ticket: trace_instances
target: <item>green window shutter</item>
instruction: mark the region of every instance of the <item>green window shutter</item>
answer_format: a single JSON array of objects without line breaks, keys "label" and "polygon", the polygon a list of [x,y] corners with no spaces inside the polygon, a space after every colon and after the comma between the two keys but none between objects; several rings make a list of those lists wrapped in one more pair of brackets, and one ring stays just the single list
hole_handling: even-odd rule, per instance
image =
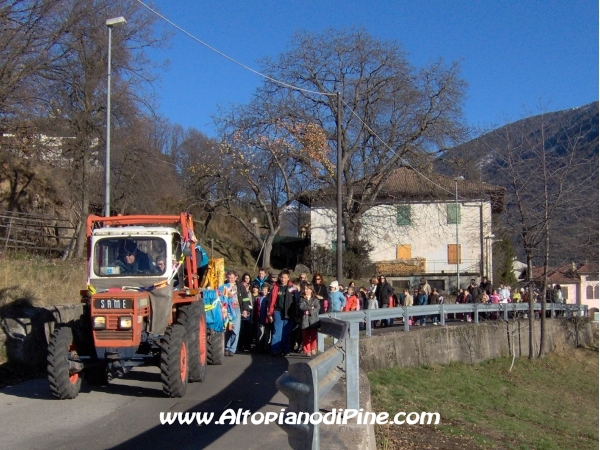
[{"label": "green window shutter", "polygon": [[411,224],[411,205],[397,205],[397,225],[400,226],[410,226]]},{"label": "green window shutter", "polygon": [[447,204],[447,224],[451,225],[452,224],[460,224],[461,222],[461,213],[460,204]]}]

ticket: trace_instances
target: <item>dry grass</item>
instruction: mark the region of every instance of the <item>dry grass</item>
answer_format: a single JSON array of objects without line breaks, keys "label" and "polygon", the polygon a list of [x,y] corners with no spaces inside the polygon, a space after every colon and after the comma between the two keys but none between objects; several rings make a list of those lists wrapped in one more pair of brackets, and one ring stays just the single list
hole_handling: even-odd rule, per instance
[{"label": "dry grass", "polygon": [[26,257],[13,257],[0,259],[0,308],[10,305],[19,305],[48,306],[80,302],[79,290],[86,288],[86,262],[82,260],[73,260],[65,261],[32,256]]},{"label": "dry grass", "polygon": [[413,427],[405,426],[381,427],[378,431],[378,448],[442,448],[573,449],[598,448],[598,351],[593,349],[574,349],[567,354],[551,354],[539,360],[518,359],[514,370],[510,372],[508,359],[500,358],[473,365],[455,363],[447,366],[421,367],[376,371],[369,373],[373,394],[373,407],[375,411],[435,411],[441,414],[441,425]]}]

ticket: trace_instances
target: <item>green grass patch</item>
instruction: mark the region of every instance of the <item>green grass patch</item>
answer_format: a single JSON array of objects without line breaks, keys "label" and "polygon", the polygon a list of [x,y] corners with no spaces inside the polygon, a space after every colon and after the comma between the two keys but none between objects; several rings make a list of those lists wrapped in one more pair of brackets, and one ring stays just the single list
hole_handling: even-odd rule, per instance
[{"label": "green grass patch", "polygon": [[[591,349],[578,349],[566,355],[551,354],[539,360],[518,359],[510,373],[511,358],[500,358],[473,365],[458,363],[442,366],[382,370],[369,373],[372,390],[374,411],[387,411],[392,415],[400,411],[418,411],[439,412],[441,416],[440,424],[436,428],[446,436],[466,436],[470,445],[486,448],[537,449],[598,448],[599,396],[598,381],[598,351]],[[387,427],[386,432],[403,427]]]}]

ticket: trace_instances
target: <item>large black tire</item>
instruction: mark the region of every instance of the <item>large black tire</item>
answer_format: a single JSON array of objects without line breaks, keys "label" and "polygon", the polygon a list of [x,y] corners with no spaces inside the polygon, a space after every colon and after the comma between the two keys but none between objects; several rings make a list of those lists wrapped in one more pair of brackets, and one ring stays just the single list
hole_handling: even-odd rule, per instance
[{"label": "large black tire", "polygon": [[211,330],[208,335],[207,340],[207,356],[208,364],[213,365],[223,365],[224,354],[225,342],[224,332],[216,332]]},{"label": "large black tire", "polygon": [[60,327],[55,330],[52,335],[48,346],[47,367],[47,373],[51,391],[54,396],[59,399],[72,399],[76,397],[80,391],[81,387],[81,378],[78,373],[70,372],[68,359],[70,353],[76,354],[77,351],[74,344],[73,333],[70,327]]},{"label": "large black tire", "polygon": [[161,362],[160,366],[161,370],[161,377],[164,393],[171,397],[183,397],[186,391],[188,380],[188,346],[187,333],[185,327],[180,324],[173,324],[166,329],[165,334],[161,343]]},{"label": "large black tire", "polygon": [[204,381],[206,375],[207,355],[207,336],[206,319],[204,309],[204,303],[200,300],[189,305],[185,305],[179,309],[178,322],[186,328],[188,339],[189,348],[188,355],[188,382]]},{"label": "large black tire", "polygon": [[84,376],[85,380],[89,385],[96,386],[104,386],[109,384],[109,380],[108,371],[106,366],[102,365],[103,366],[92,366],[84,368]]}]

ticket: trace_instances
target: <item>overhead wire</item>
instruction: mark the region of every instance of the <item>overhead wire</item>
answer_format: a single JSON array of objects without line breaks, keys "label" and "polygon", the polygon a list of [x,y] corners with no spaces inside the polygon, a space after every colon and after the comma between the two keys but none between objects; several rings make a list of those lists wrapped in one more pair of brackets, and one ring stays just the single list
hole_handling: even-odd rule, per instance
[{"label": "overhead wire", "polygon": [[[242,63],[213,47],[192,34],[140,0],[135,0],[140,4],[161,19],[192,39],[218,55],[243,68],[257,75],[283,87],[285,87],[295,91],[324,96],[334,96],[338,94],[334,93],[329,93],[302,88],[285,82],[265,74]],[[369,132],[387,148],[391,152],[400,157],[401,162],[416,172],[420,176],[440,189],[451,194],[455,194],[455,192],[449,190],[437,183],[417,169],[393,149],[366,123],[362,119],[342,98],[341,101],[345,108],[363,124]]]},{"label": "overhead wire", "polygon": [[336,95],[327,93],[301,88],[274,78],[248,66],[244,63],[240,62],[215,48],[198,38],[183,28],[173,22],[140,0],[135,0],[158,17],[189,37],[220,56],[241,67],[255,74],[281,86],[297,91],[313,94],[327,96],[331,96]]},{"label": "overhead wire", "polygon": [[397,156],[399,156],[402,163],[415,171],[419,175],[431,183],[435,186],[446,192],[451,194],[455,194],[455,192],[449,190],[432,180],[423,173],[415,168],[413,165],[400,155],[385,142],[367,123],[363,121],[361,117],[356,114],[354,110],[342,99],[342,102],[346,107],[366,128],[373,136],[383,144],[386,148]]}]

